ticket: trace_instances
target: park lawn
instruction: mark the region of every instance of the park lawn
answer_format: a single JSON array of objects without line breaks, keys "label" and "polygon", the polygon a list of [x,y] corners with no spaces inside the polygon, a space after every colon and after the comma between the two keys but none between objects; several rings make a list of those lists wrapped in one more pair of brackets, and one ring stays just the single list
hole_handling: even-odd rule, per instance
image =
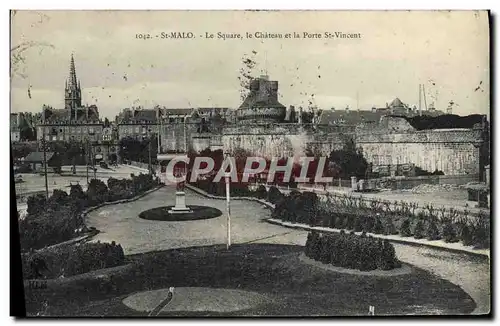
[{"label": "park lawn", "polygon": [[[233,245],[228,252],[223,245],[213,246],[184,248],[133,255],[126,257],[135,264],[133,272],[113,279],[113,285],[104,290],[90,288],[84,291],[62,291],[48,295],[44,298],[39,297],[37,301],[49,300],[49,306],[46,312],[48,316],[146,316],[147,313],[134,311],[123,304],[122,300],[129,295],[137,292],[172,287],[204,287],[237,289],[257,292],[272,299],[270,304],[255,306],[250,309],[223,314],[211,312],[197,313],[185,311],[162,313],[162,316],[328,316],[367,315],[369,305],[376,306],[376,315],[427,314],[469,314],[475,307],[475,303],[460,287],[420,269],[414,268],[411,274],[388,277],[365,276],[337,273],[306,264],[298,259],[304,247],[298,246],[263,244]],[[38,308],[32,305],[30,313],[34,313]]]}]

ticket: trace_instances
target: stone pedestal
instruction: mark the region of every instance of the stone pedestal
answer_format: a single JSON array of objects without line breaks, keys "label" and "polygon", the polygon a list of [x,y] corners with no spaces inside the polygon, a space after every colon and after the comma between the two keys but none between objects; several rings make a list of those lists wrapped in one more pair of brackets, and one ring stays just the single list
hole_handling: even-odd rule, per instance
[{"label": "stone pedestal", "polygon": [[356,176],[352,176],[351,179],[351,188],[353,191],[357,191],[358,189],[357,180]]},{"label": "stone pedestal", "polygon": [[170,210],[169,209],[169,213],[174,214],[178,214],[190,212],[192,211],[185,205],[185,192],[181,191],[177,191],[176,194],[176,202],[174,207]]}]

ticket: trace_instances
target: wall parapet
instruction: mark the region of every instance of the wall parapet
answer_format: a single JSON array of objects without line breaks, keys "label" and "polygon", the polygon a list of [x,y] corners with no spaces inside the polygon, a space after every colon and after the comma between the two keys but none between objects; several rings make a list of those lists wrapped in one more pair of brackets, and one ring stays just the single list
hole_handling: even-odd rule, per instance
[{"label": "wall parapet", "polygon": [[394,133],[356,133],[356,143],[478,143],[478,144],[483,142],[481,131],[474,129],[467,129],[445,130],[432,129],[432,130],[410,132]]}]

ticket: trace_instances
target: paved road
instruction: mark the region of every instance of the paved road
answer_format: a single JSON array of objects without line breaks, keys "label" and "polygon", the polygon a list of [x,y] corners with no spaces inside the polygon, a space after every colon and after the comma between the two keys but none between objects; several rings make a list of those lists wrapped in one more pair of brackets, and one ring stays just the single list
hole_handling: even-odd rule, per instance
[{"label": "paved road", "polygon": [[[88,220],[89,226],[94,226],[103,232],[95,236],[95,241],[115,241],[123,246],[126,254],[140,253],[149,251],[194,246],[220,244],[226,242],[226,217],[224,213],[221,217],[207,220],[180,222],[161,222],[139,219],[138,214],[144,210],[159,206],[174,205],[175,196],[173,187],[165,187],[134,202],[104,207],[90,213]],[[476,312],[480,313],[489,311],[490,282],[488,262],[469,255],[445,252],[434,249],[395,244],[396,253],[401,260],[432,272],[462,287],[474,300],[478,307]],[[233,201],[231,207],[232,216],[231,225],[232,243],[246,243],[253,242],[304,245],[306,240],[307,232],[266,223],[261,219],[270,217],[270,211],[262,205],[247,201]],[[213,206],[225,212],[225,201],[208,199],[186,189],[186,200],[188,204]]]}]

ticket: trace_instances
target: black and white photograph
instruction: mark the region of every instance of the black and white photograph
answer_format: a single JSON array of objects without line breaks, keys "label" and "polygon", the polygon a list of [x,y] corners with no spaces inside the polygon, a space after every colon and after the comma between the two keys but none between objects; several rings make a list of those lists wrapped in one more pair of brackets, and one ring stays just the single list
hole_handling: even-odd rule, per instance
[{"label": "black and white photograph", "polygon": [[492,291],[490,245],[493,234],[491,215],[491,13],[486,10],[343,10],[204,10],[10,10],[10,86],[11,260],[19,261],[18,273],[10,273],[11,286],[19,281],[26,316],[37,319],[67,317],[298,317],[459,316],[486,317],[492,313]]}]

